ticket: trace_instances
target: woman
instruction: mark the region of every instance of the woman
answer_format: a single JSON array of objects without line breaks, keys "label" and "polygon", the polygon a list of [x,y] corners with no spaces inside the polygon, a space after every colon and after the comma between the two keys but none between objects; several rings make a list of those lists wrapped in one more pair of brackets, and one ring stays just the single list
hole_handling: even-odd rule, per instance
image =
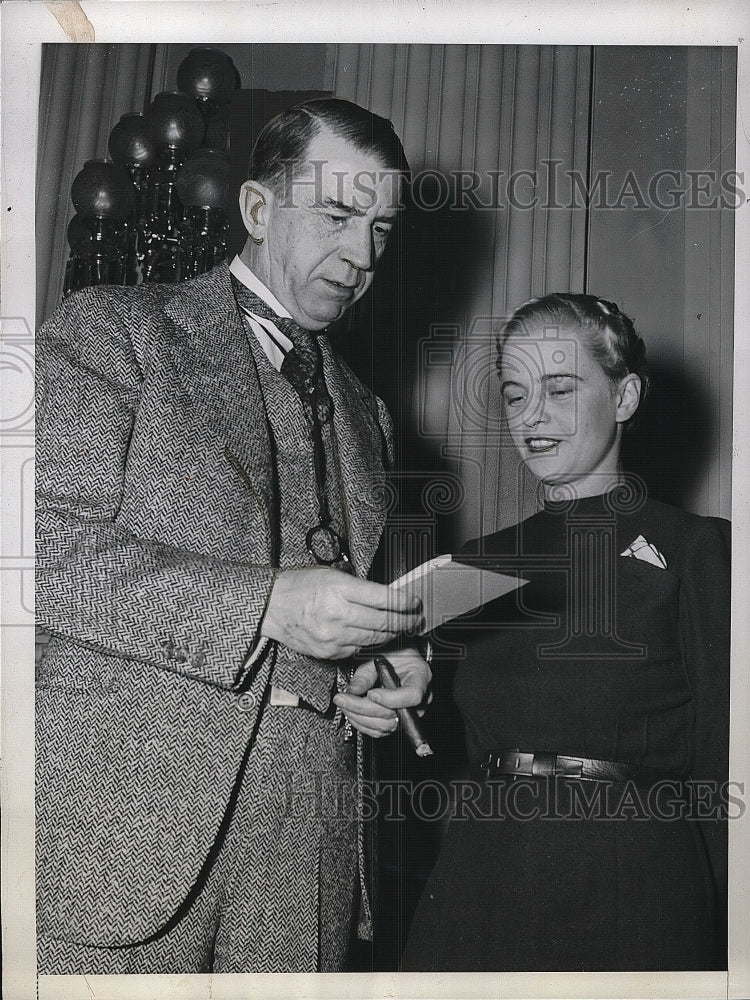
[{"label": "woman", "polygon": [[624,475],[620,463],[621,436],[645,397],[644,346],[629,320],[612,304],[588,295],[551,294],[520,307],[502,329],[499,366],[504,410],[514,445],[544,489],[544,509],[521,524],[468,544],[462,558],[518,575],[529,582],[438,636],[461,651],[453,690],[465,724],[469,760],[476,765],[477,788],[464,785],[437,864],[418,906],[403,960],[403,970],[539,971],[712,969],[726,967],[725,937],[726,825],[723,820],[728,740],[729,524],[718,519],[693,516],[650,499],[639,482]]}]

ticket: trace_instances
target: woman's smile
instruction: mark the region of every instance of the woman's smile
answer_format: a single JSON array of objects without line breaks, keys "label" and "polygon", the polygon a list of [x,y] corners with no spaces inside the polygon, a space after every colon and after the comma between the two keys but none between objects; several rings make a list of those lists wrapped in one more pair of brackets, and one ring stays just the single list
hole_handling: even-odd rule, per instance
[{"label": "woman's smile", "polygon": [[526,437],[526,445],[530,451],[538,454],[552,451],[556,449],[560,441],[548,438],[532,437]]}]

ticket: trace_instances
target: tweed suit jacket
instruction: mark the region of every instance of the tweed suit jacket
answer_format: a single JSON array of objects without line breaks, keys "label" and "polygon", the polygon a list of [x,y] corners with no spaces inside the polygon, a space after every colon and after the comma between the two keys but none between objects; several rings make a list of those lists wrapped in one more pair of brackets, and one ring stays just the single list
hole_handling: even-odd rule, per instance
[{"label": "tweed suit jacket", "polygon": [[[257,718],[259,698],[252,694],[267,685],[273,659],[258,627],[272,586],[279,544],[276,486],[266,418],[247,334],[232,295],[228,267],[224,265],[185,285],[89,288],[69,298],[39,332],[37,344],[37,615],[52,637],[37,680],[37,878],[39,926],[54,936],[104,945],[138,943],[157,931],[179,910],[211,850]],[[358,576],[367,576],[385,521],[385,469],[393,455],[389,414],[321,338],[325,376],[333,402],[352,560]]]}]

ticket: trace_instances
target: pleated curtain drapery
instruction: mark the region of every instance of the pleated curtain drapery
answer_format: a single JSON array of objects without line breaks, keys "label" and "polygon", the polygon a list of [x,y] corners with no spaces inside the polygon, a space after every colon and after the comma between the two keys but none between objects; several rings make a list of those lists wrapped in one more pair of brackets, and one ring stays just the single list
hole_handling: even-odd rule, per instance
[{"label": "pleated curtain drapery", "polygon": [[37,256],[37,321],[42,322],[61,301],[67,252],[66,227],[74,212],[70,199],[72,181],[87,160],[106,157],[109,132],[123,114],[142,110],[150,97],[155,60],[164,46],[151,45],[67,44],[50,44],[43,47],[42,62],[37,179],[36,224]]},{"label": "pleated curtain drapery", "polygon": [[[445,296],[439,287],[440,315],[425,300],[424,327],[419,330],[411,415],[420,436],[438,443],[441,456],[462,484],[464,499],[456,514],[457,541],[518,521],[537,508],[537,486],[523,474],[500,417],[499,385],[495,373],[495,338],[503,316],[531,296],[557,290],[585,290],[586,208],[582,198],[572,199],[571,173],[585,180],[588,162],[591,49],[558,46],[390,45],[338,45],[334,77],[334,96],[352,100],[390,119],[402,139],[411,168],[416,210],[429,212],[427,181],[450,192],[446,222],[434,251],[436,272],[446,267],[441,257],[461,256],[460,278]],[[410,259],[401,261],[408,284]]]}]

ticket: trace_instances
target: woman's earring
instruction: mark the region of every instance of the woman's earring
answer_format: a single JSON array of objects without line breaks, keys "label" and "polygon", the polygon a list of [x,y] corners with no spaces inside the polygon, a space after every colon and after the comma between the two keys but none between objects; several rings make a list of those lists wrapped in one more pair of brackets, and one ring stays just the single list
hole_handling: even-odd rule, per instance
[{"label": "woman's earring", "polygon": [[251,241],[258,246],[262,245],[264,241],[264,237],[258,237],[251,235],[253,234],[248,234]]}]

